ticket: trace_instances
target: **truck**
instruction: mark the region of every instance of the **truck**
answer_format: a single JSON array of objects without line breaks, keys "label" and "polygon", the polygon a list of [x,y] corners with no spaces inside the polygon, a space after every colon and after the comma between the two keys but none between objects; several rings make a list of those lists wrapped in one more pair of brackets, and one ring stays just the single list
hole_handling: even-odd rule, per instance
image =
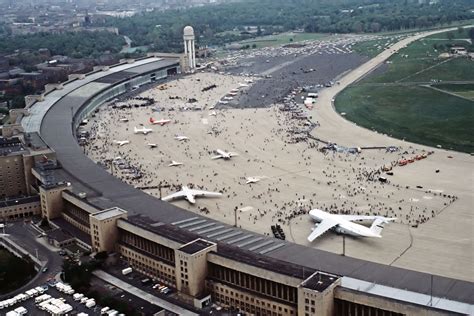
[{"label": "truck", "polygon": [[85,305],[87,308],[91,308],[95,306],[96,304],[95,300],[93,299],[91,299],[87,301]]},{"label": "truck", "polygon": [[84,296],[82,293],[77,293],[73,294],[73,297],[74,301],[78,301],[82,299]]},{"label": "truck", "polygon": [[51,298],[51,296],[47,294],[42,294],[44,295],[41,295],[35,298],[35,304],[38,304]]},{"label": "truck", "polygon": [[122,273],[123,275],[127,275],[131,273],[133,271],[131,267],[128,267],[124,269],[123,268]]},{"label": "truck", "polygon": [[18,315],[24,315],[28,313],[28,311],[25,307],[21,306],[19,307],[14,310],[17,314]]}]

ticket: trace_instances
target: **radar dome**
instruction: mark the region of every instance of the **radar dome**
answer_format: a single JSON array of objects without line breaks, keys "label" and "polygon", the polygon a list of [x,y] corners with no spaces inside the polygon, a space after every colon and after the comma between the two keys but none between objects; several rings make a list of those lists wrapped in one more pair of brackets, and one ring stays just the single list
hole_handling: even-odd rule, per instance
[{"label": "radar dome", "polygon": [[183,35],[186,36],[194,36],[194,30],[192,26],[186,26],[183,31]]}]

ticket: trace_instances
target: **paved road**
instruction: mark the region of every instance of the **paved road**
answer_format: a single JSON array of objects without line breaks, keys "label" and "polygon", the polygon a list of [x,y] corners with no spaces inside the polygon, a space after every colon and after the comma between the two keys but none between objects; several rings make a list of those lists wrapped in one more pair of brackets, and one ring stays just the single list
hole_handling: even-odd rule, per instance
[{"label": "paved road", "polygon": [[179,315],[200,315],[179,306],[173,304],[160,298],[150,294],[123,281],[101,270],[98,270],[93,272],[94,275],[99,278],[121,289],[145,300],[151,303],[178,314]]},{"label": "paved road", "polygon": [[51,250],[51,246],[47,245],[45,240],[36,237],[40,234],[35,230],[33,229],[29,223],[19,222],[12,222],[14,223],[9,223],[5,232],[11,235],[6,238],[24,249],[35,258],[37,252],[39,261],[41,261],[43,267],[48,267],[47,273],[42,273],[40,270],[38,273],[31,281],[15,291],[9,293],[5,295],[0,296],[0,300],[4,297],[10,297],[27,290],[43,284],[50,278],[52,278],[62,270],[62,259],[56,252]]}]

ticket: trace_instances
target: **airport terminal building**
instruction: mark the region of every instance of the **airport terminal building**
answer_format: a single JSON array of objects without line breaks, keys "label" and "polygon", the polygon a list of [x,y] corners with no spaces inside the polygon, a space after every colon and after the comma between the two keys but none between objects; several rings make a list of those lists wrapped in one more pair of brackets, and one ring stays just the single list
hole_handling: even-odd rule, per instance
[{"label": "airport terminal building", "polygon": [[[238,228],[189,212],[151,196],[122,182],[85,156],[76,139],[76,131],[79,124],[105,102],[135,88],[179,76],[184,66],[182,56],[152,54],[144,59],[122,61],[119,65],[97,69],[92,73],[80,76],[72,76],[68,82],[52,87],[42,95],[29,97],[28,112],[19,116],[13,127],[6,127],[0,146],[0,173],[16,173],[9,184],[0,181],[0,187],[7,186],[12,189],[4,193],[10,197],[24,196],[26,206],[36,205],[35,210],[21,216],[40,214],[65,234],[54,234],[48,237],[59,245],[67,240],[64,235],[71,235],[80,246],[94,252],[106,251],[117,254],[127,266],[177,290],[184,303],[199,309],[211,303],[240,310],[248,314],[262,315],[459,315],[472,313],[474,304],[474,283],[437,276],[356,259],[298,245]],[[5,220],[14,220],[20,216],[1,216]],[[4,208],[13,206],[0,204],[0,211]]]}]

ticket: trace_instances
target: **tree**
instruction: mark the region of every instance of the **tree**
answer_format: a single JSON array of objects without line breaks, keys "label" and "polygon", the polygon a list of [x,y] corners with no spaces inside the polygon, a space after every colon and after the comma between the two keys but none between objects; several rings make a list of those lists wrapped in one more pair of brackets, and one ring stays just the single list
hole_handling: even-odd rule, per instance
[{"label": "tree", "polygon": [[452,41],[454,39],[454,35],[453,32],[448,32],[446,35],[449,41]]}]

